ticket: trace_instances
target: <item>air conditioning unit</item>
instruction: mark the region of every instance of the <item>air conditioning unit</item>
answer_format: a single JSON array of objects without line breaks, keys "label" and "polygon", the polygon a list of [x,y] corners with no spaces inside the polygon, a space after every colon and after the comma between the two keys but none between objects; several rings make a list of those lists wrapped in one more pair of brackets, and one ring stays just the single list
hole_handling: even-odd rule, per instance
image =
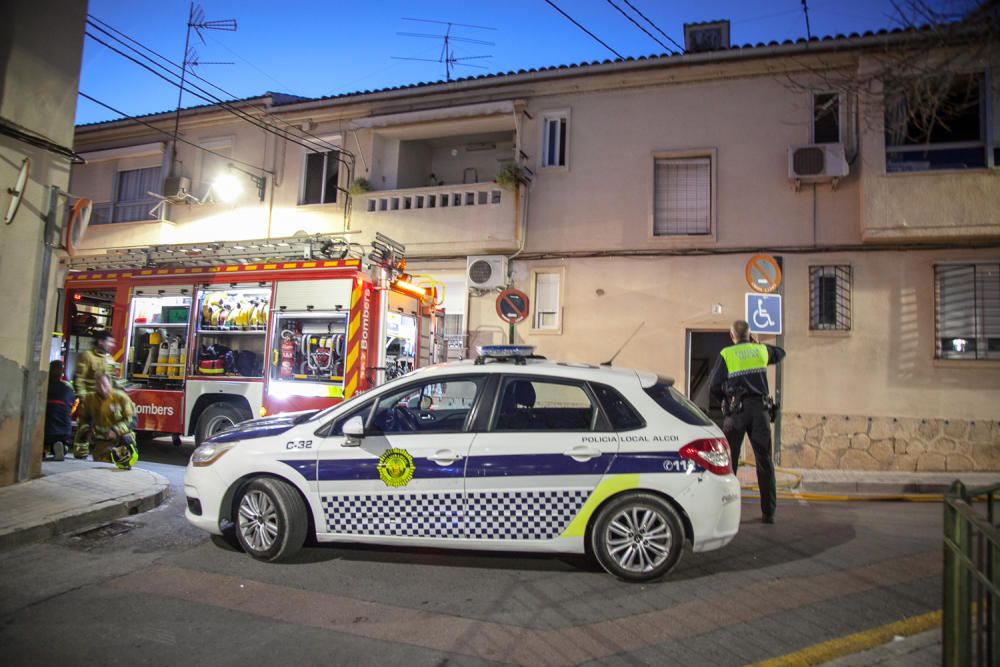
[{"label": "air conditioning unit", "polygon": [[470,287],[481,289],[492,289],[506,285],[507,279],[507,257],[500,255],[491,255],[489,256],[469,256],[467,262],[467,280]]},{"label": "air conditioning unit", "polygon": [[813,144],[815,145],[794,146],[789,148],[788,157],[788,177],[798,183],[811,183],[831,181],[835,182],[849,174],[849,166],[845,157],[844,144]]},{"label": "air conditioning unit", "polygon": [[162,192],[163,196],[168,199],[178,201],[182,201],[186,200],[190,193],[191,185],[189,178],[180,176],[164,178]]}]

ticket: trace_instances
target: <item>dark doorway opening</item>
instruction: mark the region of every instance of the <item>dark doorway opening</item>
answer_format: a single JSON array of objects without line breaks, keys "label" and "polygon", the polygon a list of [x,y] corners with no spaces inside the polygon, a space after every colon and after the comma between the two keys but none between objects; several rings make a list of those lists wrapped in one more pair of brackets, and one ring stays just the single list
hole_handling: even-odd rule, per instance
[{"label": "dark doorway opening", "polygon": [[697,404],[712,419],[720,426],[723,418],[719,401],[712,397],[709,390],[712,370],[721,350],[732,343],[728,331],[712,331],[708,332],[688,331],[687,373],[688,383],[687,391],[689,398]]}]

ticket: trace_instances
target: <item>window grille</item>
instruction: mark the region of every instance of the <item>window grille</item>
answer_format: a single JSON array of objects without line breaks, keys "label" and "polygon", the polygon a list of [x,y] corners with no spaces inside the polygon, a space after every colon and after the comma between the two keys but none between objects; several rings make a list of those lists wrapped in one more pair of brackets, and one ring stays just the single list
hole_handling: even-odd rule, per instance
[{"label": "window grille", "polygon": [[655,184],[654,199],[654,236],[711,234],[711,157],[698,157],[694,158],[659,158],[655,160],[654,173]]},{"label": "window grille", "polygon": [[1000,264],[956,264],[935,266],[935,296],[937,357],[944,359],[1000,359]]},{"label": "window grille", "polygon": [[810,267],[810,330],[850,331],[852,327],[851,306],[851,267],[844,265]]}]

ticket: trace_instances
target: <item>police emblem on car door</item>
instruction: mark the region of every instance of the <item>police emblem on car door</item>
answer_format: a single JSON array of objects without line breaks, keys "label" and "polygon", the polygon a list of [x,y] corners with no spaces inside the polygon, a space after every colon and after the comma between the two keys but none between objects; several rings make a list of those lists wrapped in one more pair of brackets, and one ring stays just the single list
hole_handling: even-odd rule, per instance
[{"label": "police emblem on car door", "polygon": [[490,430],[476,435],[466,469],[466,537],[485,540],[547,540],[560,536],[579,512],[603,476],[618,449],[618,438],[607,426],[586,383],[520,376],[507,376],[501,383]]},{"label": "police emblem on car door", "polygon": [[[483,376],[464,376],[443,381],[411,383],[387,393],[338,421],[330,438],[325,438],[318,465],[318,491],[327,533],[365,536],[432,538],[457,538],[462,537],[464,470],[473,435],[465,427],[473,404],[484,383]],[[363,436],[354,438],[343,434],[344,424],[356,415],[365,422]]]}]

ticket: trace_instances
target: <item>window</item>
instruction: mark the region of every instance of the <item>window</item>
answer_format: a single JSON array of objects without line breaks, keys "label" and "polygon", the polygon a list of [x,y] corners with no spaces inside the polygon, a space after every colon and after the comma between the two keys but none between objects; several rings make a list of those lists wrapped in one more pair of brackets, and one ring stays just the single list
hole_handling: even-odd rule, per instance
[{"label": "window", "polygon": [[157,166],[147,168],[128,170],[118,172],[115,197],[112,207],[111,222],[125,222],[142,221],[151,219],[149,212],[159,201],[147,193],[152,192],[159,193],[161,189],[160,177],[161,167]]},{"label": "window", "polygon": [[591,387],[598,398],[614,429],[618,431],[625,431],[638,429],[645,426],[645,422],[630,403],[616,390],[606,385],[591,382]]},{"label": "window", "polygon": [[938,359],[1000,359],[1000,264],[957,264],[935,266],[937,350]]},{"label": "window", "polygon": [[813,95],[813,143],[817,144],[828,143],[840,143],[840,96],[836,93],[820,93]]},{"label": "window", "polygon": [[542,121],[543,132],[542,141],[542,167],[567,167],[568,112],[560,112],[544,115]]},{"label": "window", "polygon": [[463,377],[417,385],[410,385],[382,397],[376,406],[369,431],[373,433],[433,433],[460,432],[464,430],[466,420],[484,381],[482,377]]},{"label": "window", "polygon": [[654,236],[711,234],[711,204],[712,166],[710,156],[685,158],[656,158],[654,169]]},{"label": "window", "polygon": [[336,203],[338,195],[339,171],[339,151],[334,151],[319,153],[310,153],[306,155],[302,193],[299,204]]},{"label": "window", "polygon": [[593,429],[597,411],[586,391],[577,384],[549,382],[538,380],[509,378],[504,384],[501,393],[501,403],[497,414],[495,430],[500,431],[589,431]]},{"label": "window", "polygon": [[830,330],[849,331],[851,327],[851,266],[810,266],[810,330]]},{"label": "window", "polygon": [[981,74],[950,74],[900,84],[897,89],[886,94],[885,124],[886,166],[888,172],[896,172],[980,168],[987,167],[987,150],[983,121],[984,79]]},{"label": "window", "polygon": [[709,417],[705,415],[700,408],[672,386],[673,381],[659,377],[657,382],[653,386],[643,389],[661,408],[686,424],[706,426],[710,426],[714,424]]},{"label": "window", "polygon": [[538,330],[559,331],[561,327],[561,271],[535,271],[533,274],[534,302],[534,311],[532,323],[532,328]]}]

